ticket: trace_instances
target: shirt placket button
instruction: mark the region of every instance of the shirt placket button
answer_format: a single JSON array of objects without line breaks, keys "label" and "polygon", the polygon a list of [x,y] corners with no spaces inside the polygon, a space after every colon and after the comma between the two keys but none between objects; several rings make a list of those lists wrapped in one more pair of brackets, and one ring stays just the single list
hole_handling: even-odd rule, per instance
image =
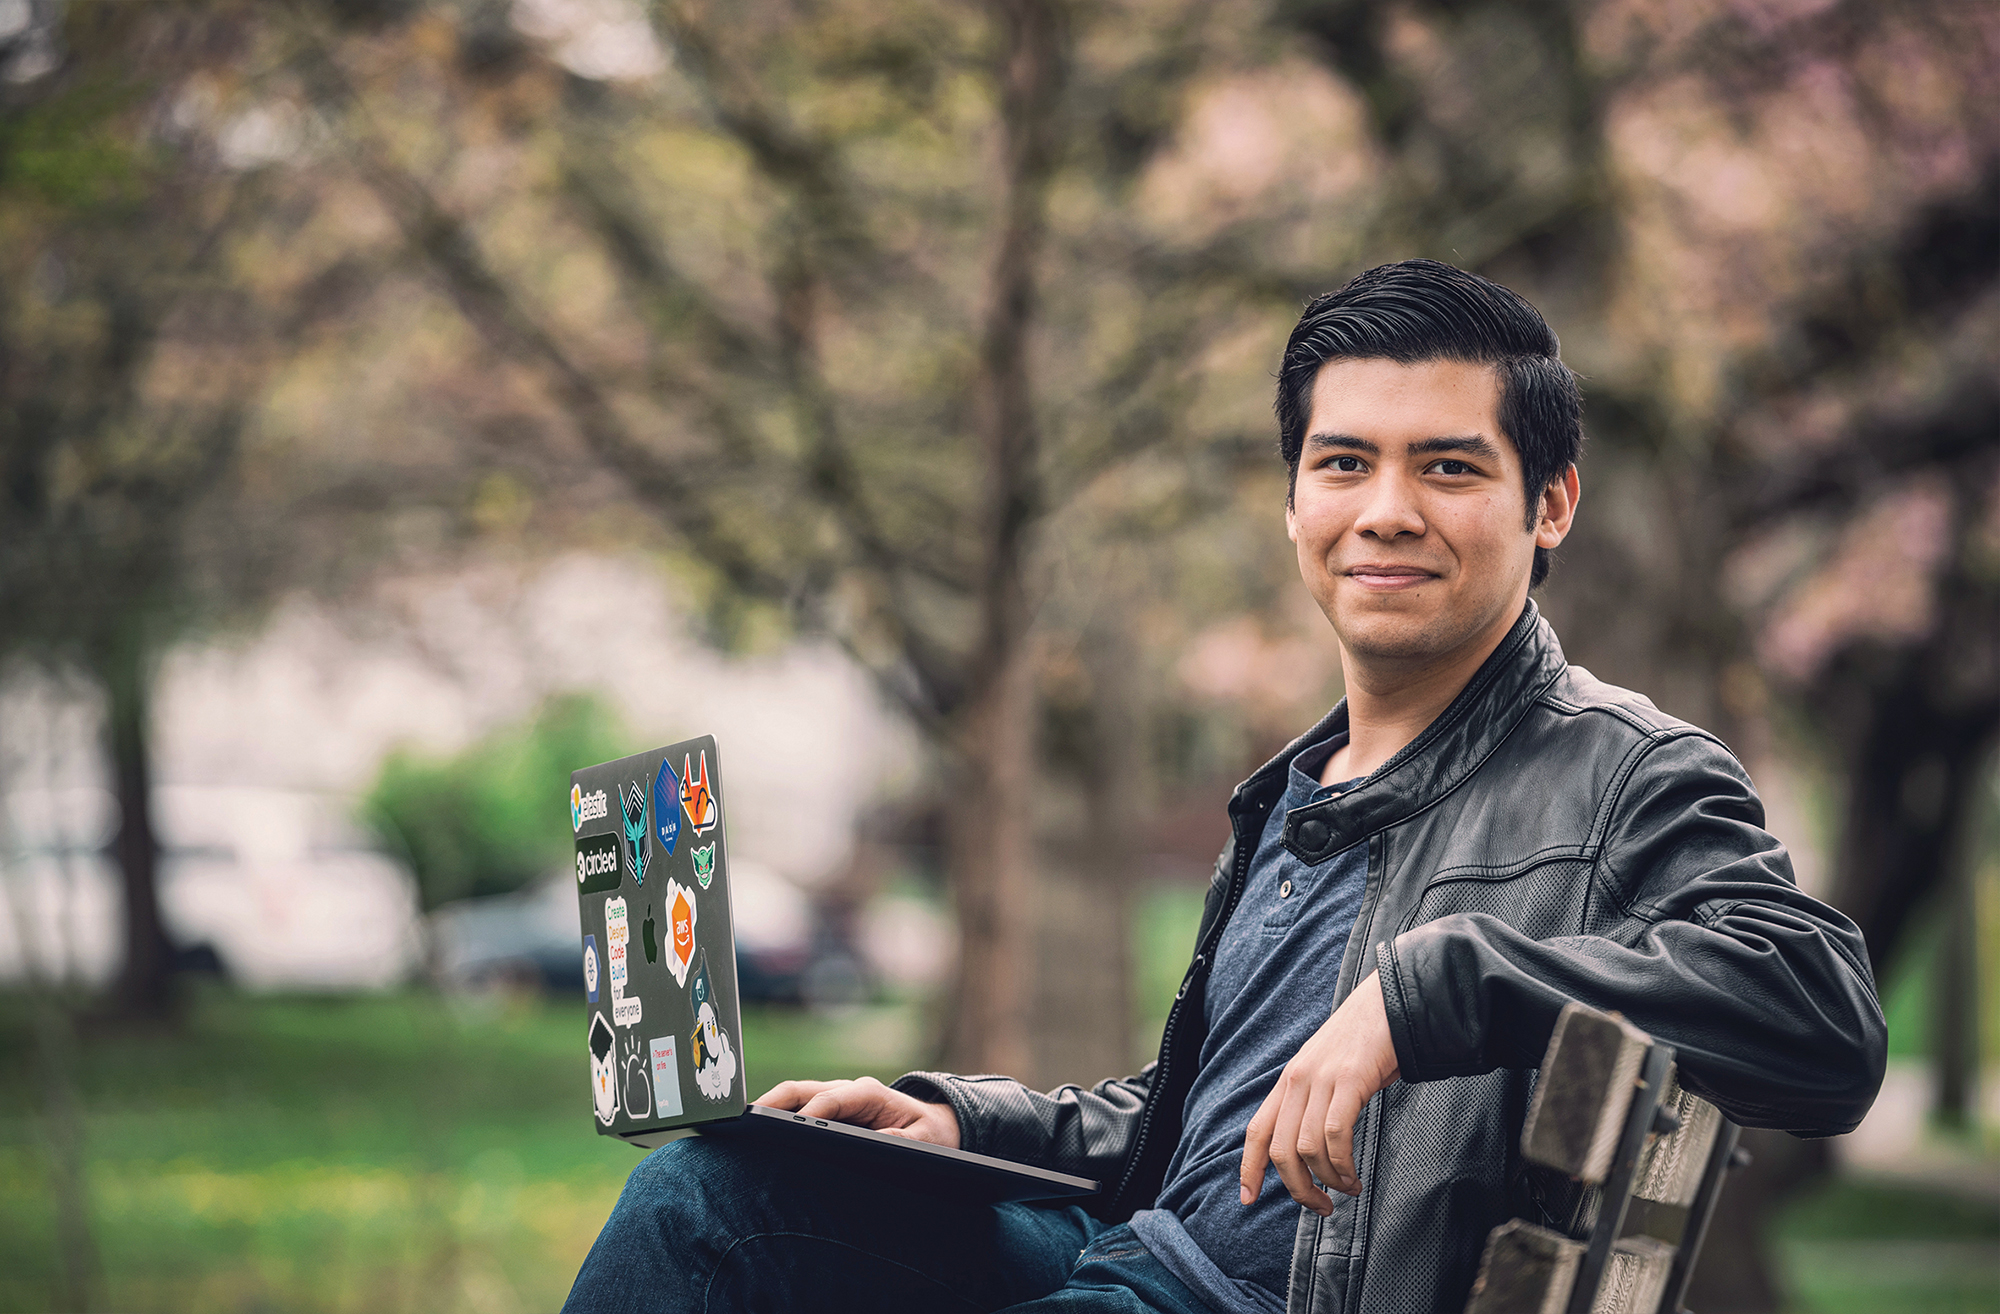
[{"label": "shirt placket button", "polygon": [[1279,894],[1281,899],[1289,898],[1293,890],[1293,886],[1291,880],[1284,880],[1279,887]]}]

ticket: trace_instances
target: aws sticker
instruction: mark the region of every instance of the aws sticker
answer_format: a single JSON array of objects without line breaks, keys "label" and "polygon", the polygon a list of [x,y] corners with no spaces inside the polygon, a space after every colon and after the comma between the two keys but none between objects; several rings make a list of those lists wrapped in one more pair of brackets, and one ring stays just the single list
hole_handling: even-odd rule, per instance
[{"label": "aws sticker", "polygon": [[691,848],[691,855],[693,862],[693,873],[702,890],[707,890],[710,886],[713,878],[715,845],[711,843],[705,847]]},{"label": "aws sticker", "polygon": [[700,756],[698,775],[689,755],[684,755],[684,763],[681,775],[680,798],[682,809],[695,836],[699,837],[715,827],[718,817],[718,809],[710,784],[705,749]]},{"label": "aws sticker", "polygon": [[683,1113],[675,1036],[669,1035],[649,1041],[649,1051],[653,1090],[657,1100],[657,1114],[661,1117],[675,1117]]},{"label": "aws sticker", "polygon": [[583,970],[588,1002],[598,1003],[601,966],[598,953],[596,938],[594,934],[586,934],[583,938]]},{"label": "aws sticker", "polygon": [[667,856],[671,857],[674,853],[681,826],[680,810],[678,804],[681,788],[681,781],[667,761],[663,759],[653,784],[653,804],[655,836]]},{"label": "aws sticker", "polygon": [[621,840],[612,834],[579,838],[576,845],[576,873],[580,893],[587,894],[616,891],[621,883],[619,847]]},{"label": "aws sticker", "polygon": [[696,1064],[695,1078],[698,1088],[705,1097],[713,1101],[721,1101],[729,1096],[738,1066],[730,1039],[720,1024],[704,952],[695,974],[690,998],[695,1018],[692,1053]]},{"label": "aws sticker", "polygon": [[693,891],[669,877],[664,894],[664,905],[667,921],[666,963],[677,985],[686,986],[690,966],[695,952],[695,926],[697,918],[697,908]]},{"label": "aws sticker", "polygon": [[633,781],[620,796],[623,825],[623,853],[627,869],[631,872],[636,883],[643,885],[650,854],[650,839],[647,832],[645,791],[639,782]]},{"label": "aws sticker", "polygon": [[593,1013],[589,1044],[592,1060],[592,1077],[593,1099],[597,1118],[605,1126],[610,1126],[617,1114],[618,1100],[616,1073],[616,1035],[601,1013]]}]

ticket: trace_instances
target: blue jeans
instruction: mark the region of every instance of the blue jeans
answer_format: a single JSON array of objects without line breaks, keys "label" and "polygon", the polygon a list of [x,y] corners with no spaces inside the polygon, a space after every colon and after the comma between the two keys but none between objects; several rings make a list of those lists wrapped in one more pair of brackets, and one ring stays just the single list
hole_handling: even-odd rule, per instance
[{"label": "blue jeans", "polygon": [[740,1143],[693,1136],[655,1150],[635,1169],[580,1271],[564,1308],[567,1314],[652,1311],[693,1314],[822,1310],[956,1312],[1008,1310],[1018,1314],[1210,1314],[1197,1297],[1160,1265],[1127,1226],[1109,1226],[1074,1206],[987,1205],[919,1192],[799,1157],[786,1158]]}]

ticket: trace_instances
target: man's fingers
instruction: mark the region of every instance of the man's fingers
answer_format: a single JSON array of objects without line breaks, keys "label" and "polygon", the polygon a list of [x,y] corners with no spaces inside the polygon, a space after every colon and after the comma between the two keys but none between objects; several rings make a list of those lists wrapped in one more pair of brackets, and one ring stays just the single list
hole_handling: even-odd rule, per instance
[{"label": "man's fingers", "polygon": [[1297,1149],[1306,1166],[1321,1183],[1329,1187],[1341,1186],[1329,1157],[1325,1131],[1333,1090],[1322,1079],[1311,1087],[1298,1130]]},{"label": "man's fingers", "polygon": [[762,1095],[754,1102],[760,1105],[796,1112],[805,1103],[822,1091],[842,1083],[823,1081],[786,1081],[778,1084]]},{"label": "man's fingers", "polygon": [[1364,1093],[1357,1081],[1336,1088],[1328,1109],[1323,1130],[1325,1152],[1335,1176],[1321,1178],[1350,1196],[1359,1195],[1360,1185],[1353,1152],[1354,1126],[1370,1092]]},{"label": "man's fingers", "polygon": [[1261,1193],[1265,1175],[1269,1165],[1270,1131],[1275,1122],[1276,1103],[1281,1095],[1275,1088],[1268,1096],[1246,1129],[1245,1146],[1240,1175],[1240,1201],[1246,1205],[1254,1202]]},{"label": "man's fingers", "polygon": [[871,1092],[853,1083],[844,1083],[839,1086],[816,1094],[797,1111],[803,1115],[812,1118],[835,1120],[870,1127],[875,1125],[882,1106],[879,1091]]},{"label": "man's fingers", "polygon": [[1292,1198],[1305,1207],[1324,1216],[1331,1213],[1331,1199],[1312,1182],[1310,1170],[1298,1151],[1299,1134],[1310,1088],[1303,1082],[1281,1077],[1279,1087],[1283,1094],[1269,1141],[1271,1159]]}]

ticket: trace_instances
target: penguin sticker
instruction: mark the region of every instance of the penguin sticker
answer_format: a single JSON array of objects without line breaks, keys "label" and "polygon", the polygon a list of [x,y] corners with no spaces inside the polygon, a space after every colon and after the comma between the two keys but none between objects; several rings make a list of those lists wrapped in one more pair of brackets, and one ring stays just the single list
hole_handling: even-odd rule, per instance
[{"label": "penguin sticker", "polygon": [[704,950],[696,969],[690,996],[696,1023],[692,1036],[696,1085],[703,1095],[713,1101],[724,1100],[730,1095],[738,1065],[730,1039],[720,1025]]},{"label": "penguin sticker", "polygon": [[618,1111],[618,1082],[615,1033],[600,1011],[593,1014],[589,1043],[592,1059],[593,1098],[598,1121],[610,1127]]}]

